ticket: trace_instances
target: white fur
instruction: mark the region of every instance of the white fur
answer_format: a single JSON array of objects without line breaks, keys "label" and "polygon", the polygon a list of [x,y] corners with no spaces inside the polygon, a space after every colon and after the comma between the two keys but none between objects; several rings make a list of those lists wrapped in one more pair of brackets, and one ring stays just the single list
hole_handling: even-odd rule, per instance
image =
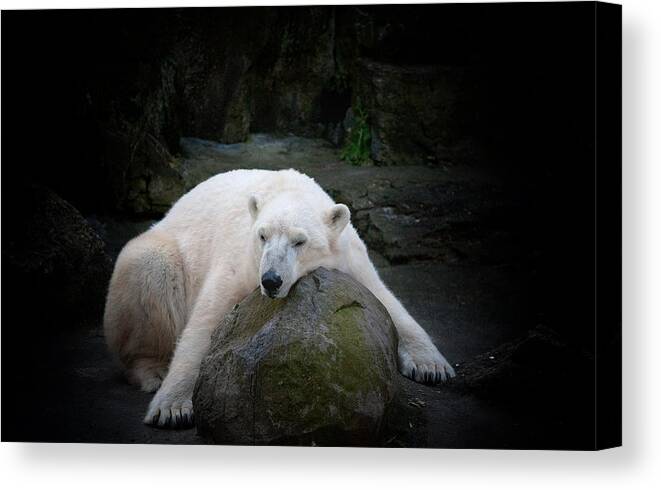
[{"label": "white fur", "polygon": [[171,427],[189,425],[192,418],[192,393],[202,359],[207,353],[211,334],[231,307],[259,286],[262,273],[275,269],[284,281],[277,295],[283,297],[300,277],[321,266],[346,272],[370,289],[388,310],[399,333],[399,360],[401,373],[418,381],[439,381],[455,375],[453,369],[435,347],[426,333],[382,282],[368,256],[366,247],[349,221],[349,209],[336,203],[310,178],[296,171],[237,170],[218,175],[200,184],[177,202],[162,221],[126,245],[118,258],[110,285],[106,306],[104,325],[108,345],[126,367],[128,378],[147,391],[157,391],[146,414],[145,422]]}]

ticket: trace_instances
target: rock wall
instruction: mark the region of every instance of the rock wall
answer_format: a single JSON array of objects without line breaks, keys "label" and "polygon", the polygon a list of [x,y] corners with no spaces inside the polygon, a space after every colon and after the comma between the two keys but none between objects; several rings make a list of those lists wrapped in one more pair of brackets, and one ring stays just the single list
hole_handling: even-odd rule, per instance
[{"label": "rock wall", "polygon": [[[44,144],[36,149],[40,160],[48,160],[54,152],[67,154],[71,161],[66,169],[54,169],[42,164],[31,170],[41,181],[83,209],[119,211],[135,214],[163,214],[172,198],[182,193],[182,183],[176,174],[180,137],[195,137],[226,143],[245,141],[251,132],[270,132],[324,138],[341,146],[352,121],[350,108],[365,107],[372,137],[371,159],[379,165],[465,163],[479,144],[479,130],[472,122],[475,112],[464,108],[480,90],[464,66],[472,60],[447,58],[447,50],[437,51],[434,25],[448,28],[441,11],[433,8],[371,7],[311,7],[129,10],[13,13],[7,32],[23,48],[23,56],[7,60],[7,66],[24,74],[21,86],[8,86],[13,93],[30,92],[31,98],[12,108],[12,114],[30,111],[44,115],[43,121],[26,118],[13,129],[19,141],[29,144],[29,135],[37,134]],[[81,178],[96,181],[96,190],[78,188],[74,181]],[[29,36],[32,29],[40,31],[41,37]],[[51,39],[47,46],[38,39]]]}]

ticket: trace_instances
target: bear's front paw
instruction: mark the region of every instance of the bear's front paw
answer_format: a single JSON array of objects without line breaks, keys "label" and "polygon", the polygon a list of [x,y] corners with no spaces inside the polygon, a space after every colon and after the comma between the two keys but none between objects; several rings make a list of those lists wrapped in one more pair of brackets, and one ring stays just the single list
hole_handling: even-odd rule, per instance
[{"label": "bear's front paw", "polygon": [[455,377],[455,371],[443,356],[430,341],[424,341],[414,340],[409,342],[400,339],[400,343],[398,348],[399,366],[400,372],[405,376],[417,382],[430,384],[434,384]]},{"label": "bear's front paw", "polygon": [[165,393],[161,390],[155,395],[150,404],[146,415],[144,419],[144,423],[162,428],[181,429],[190,428],[194,426],[194,418],[193,405],[190,396],[177,397],[171,394]]}]

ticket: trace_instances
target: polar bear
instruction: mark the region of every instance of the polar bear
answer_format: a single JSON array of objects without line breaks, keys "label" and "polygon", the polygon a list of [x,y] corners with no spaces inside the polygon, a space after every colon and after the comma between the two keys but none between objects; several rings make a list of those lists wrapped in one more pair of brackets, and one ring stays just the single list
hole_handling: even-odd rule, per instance
[{"label": "polar bear", "polygon": [[344,205],[335,203],[312,178],[291,169],[279,171],[257,170],[236,170],[217,175],[200,184],[177,201],[164,218],[143,234],[128,242],[119,255],[110,283],[104,314],[104,330],[109,349],[118,356],[130,381],[148,392],[156,391],[145,416],[145,423],[162,427],[182,428],[193,424],[192,394],[201,362],[208,349],[212,332],[231,308],[259,286],[267,297],[284,298],[298,278],[321,266],[345,272],[364,285],[384,304],[391,316],[399,335],[398,359],[400,372],[418,382],[439,382],[455,375],[452,367],[439,352],[427,334],[383,283],[368,256],[366,247],[350,222],[350,210]]}]

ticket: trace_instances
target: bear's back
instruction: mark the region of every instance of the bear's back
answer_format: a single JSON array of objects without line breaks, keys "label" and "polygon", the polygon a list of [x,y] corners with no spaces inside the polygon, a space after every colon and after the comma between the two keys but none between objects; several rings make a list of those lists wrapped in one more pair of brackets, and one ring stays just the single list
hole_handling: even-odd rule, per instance
[{"label": "bear's back", "polygon": [[248,203],[250,196],[255,195],[267,200],[280,193],[288,191],[298,191],[325,203],[332,202],[330,198],[313,179],[293,169],[281,170],[239,169],[216,175],[199,184],[178,200],[162,220],[155,226],[176,233],[184,233],[188,229],[212,228],[216,229],[237,226],[245,228],[249,223]]}]

